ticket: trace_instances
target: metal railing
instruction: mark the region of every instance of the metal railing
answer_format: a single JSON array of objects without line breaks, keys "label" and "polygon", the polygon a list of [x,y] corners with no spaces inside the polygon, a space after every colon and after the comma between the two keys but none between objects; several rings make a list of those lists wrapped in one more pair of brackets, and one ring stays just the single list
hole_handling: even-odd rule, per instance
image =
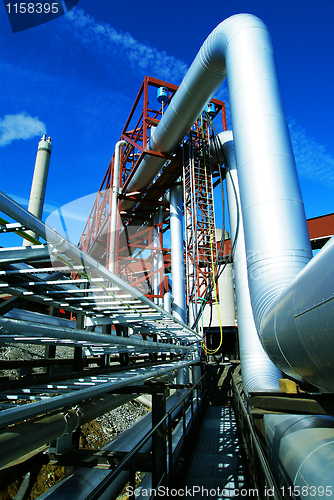
[{"label": "metal railing", "polygon": [[[153,495],[149,498],[154,498],[154,492],[160,485],[165,483],[170,484],[173,478],[173,464],[181,449],[185,441],[194,417],[198,414],[202,413],[205,403],[206,394],[205,379],[204,374],[181,398],[173,407],[168,410],[165,414],[137,444],[130,452],[126,454],[115,469],[104,479],[99,484],[84,500],[97,500],[106,490],[123,470],[130,470],[134,476],[134,469],[131,463],[149,439],[153,438],[155,433],[159,433],[161,429],[165,429],[164,440],[165,445],[163,451],[166,466],[163,473],[160,477],[156,477],[154,473],[154,469],[157,465],[154,456],[152,456],[152,468],[153,476],[152,487]],[[179,422],[182,420],[182,434],[173,450],[173,415],[180,405],[182,405],[181,415]],[[189,409],[191,417],[187,423],[186,414]],[[189,406],[187,408],[187,402],[190,398]],[[135,483],[130,478],[130,484]]]},{"label": "metal railing", "polygon": [[280,490],[273,476],[270,466],[250,418],[236,381],[235,375],[231,376],[231,386],[234,406],[237,419],[240,436],[240,444],[246,457],[245,464],[247,468],[247,478],[250,483],[250,487],[258,492],[258,498],[265,499],[268,495],[275,500],[282,500],[283,498],[280,493]]}]

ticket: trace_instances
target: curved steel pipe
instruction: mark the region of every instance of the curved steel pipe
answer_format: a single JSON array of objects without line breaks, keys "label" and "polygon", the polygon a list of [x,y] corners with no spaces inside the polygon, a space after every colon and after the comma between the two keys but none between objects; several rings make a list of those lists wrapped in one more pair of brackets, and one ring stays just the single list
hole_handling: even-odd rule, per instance
[{"label": "curved steel pipe", "polygon": [[285,367],[284,371],[292,376],[297,371],[300,377],[318,387],[333,392],[334,388],[334,369],[333,365],[334,353],[334,339],[333,335],[334,325],[334,236],[329,241],[286,288],[268,311],[262,323],[260,331],[264,347],[270,352],[270,356],[277,365]]},{"label": "curved steel pipe", "polygon": [[271,361],[262,346],[258,336],[253,317],[249,293],[243,223],[241,211],[239,189],[232,131],[227,131],[219,134],[219,142],[217,146],[219,154],[223,153],[223,157],[219,158],[220,163],[225,163],[226,169],[226,179],[231,236],[234,245],[233,262],[238,324],[239,344],[243,387],[246,393],[252,390],[280,389],[278,379],[282,377],[281,372]]},{"label": "curved steel pipe", "polygon": [[309,500],[319,499],[326,496],[331,498],[334,490],[333,460],[334,454],[334,418],[329,416],[305,415],[264,415],[268,453],[276,478],[280,485],[280,492],[284,498],[299,496]]},{"label": "curved steel pipe", "polygon": [[[327,374],[311,360],[310,350],[305,351],[301,337],[292,337],[291,350],[297,354],[294,358],[294,367],[282,351],[278,333],[267,327],[270,319],[272,324],[277,313],[276,303],[281,293],[299,273],[311,258],[312,254],[306,219],[279,82],[271,38],[266,26],[254,15],[240,14],[225,20],[212,32],[204,43],[155,131],[150,148],[163,152],[171,152],[186,133],[227,74],[231,109],[246,246],[249,286],[255,324],[268,354],[282,370],[299,380],[307,375],[307,380],[324,388],[328,387]],[[151,182],[147,175],[153,178],[158,173],[144,162],[132,180],[138,189],[141,182]],[[330,354],[334,350],[330,342]],[[127,189],[135,189],[134,185]]]}]

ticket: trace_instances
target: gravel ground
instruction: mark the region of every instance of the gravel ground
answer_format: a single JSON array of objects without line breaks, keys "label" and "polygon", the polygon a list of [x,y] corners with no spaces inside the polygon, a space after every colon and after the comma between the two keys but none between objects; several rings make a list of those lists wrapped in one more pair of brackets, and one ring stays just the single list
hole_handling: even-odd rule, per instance
[{"label": "gravel ground", "polygon": [[82,426],[82,443],[79,444],[84,448],[89,449],[99,448],[102,447],[108,443],[147,413],[149,409],[137,401],[132,401],[104,415],[99,417],[91,422]]},{"label": "gravel ground", "polygon": [[[123,431],[133,424],[150,410],[142,404],[134,400],[101,416],[81,427],[80,448],[89,449],[99,449],[111,441]],[[47,465],[42,467],[37,479],[27,500],[34,500],[45,491],[62,479],[65,475],[65,468]],[[13,500],[20,486],[22,480],[21,478],[9,486],[8,489],[0,491],[0,500]],[[125,498],[124,495],[120,498]]]},{"label": "gravel ground", "polygon": [[[45,346],[21,343],[15,343],[11,344],[4,344],[0,346],[0,360],[26,360],[41,359],[45,358]],[[74,349],[72,348],[59,345],[56,350],[56,359],[73,358]],[[0,377],[18,378],[18,369],[13,369],[11,370],[0,370]],[[32,369],[32,373],[42,373],[46,369],[37,367]]]}]

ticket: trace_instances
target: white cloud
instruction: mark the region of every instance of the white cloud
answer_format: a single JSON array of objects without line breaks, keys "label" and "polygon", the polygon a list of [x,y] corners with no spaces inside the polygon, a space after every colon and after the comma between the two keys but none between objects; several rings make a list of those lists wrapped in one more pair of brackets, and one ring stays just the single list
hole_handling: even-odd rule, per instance
[{"label": "white cloud", "polygon": [[111,68],[114,68],[111,59],[118,58],[123,61],[127,60],[130,64],[133,71],[142,71],[147,74],[149,73],[163,79],[176,82],[181,80],[185,74],[188,68],[185,62],[181,60],[169,55],[164,51],[160,51],[156,48],[144,43],[139,42],[129,33],[125,33],[119,32],[108,23],[97,22],[94,18],[81,9],[73,9],[64,16],[63,20],[67,25],[75,36],[79,38],[82,44],[99,58],[103,58],[101,62],[105,65],[107,61]]},{"label": "white cloud", "polygon": [[27,140],[32,138],[38,135],[42,135],[46,133],[46,125],[36,117],[32,117],[23,111],[14,115],[6,115],[2,118],[0,118],[0,146],[5,146],[16,140],[22,139]]},{"label": "white cloud", "polygon": [[290,118],[289,123],[290,134],[294,153],[297,167],[300,176],[315,181],[325,182],[329,185],[334,185],[334,158],[326,152],[326,148],[317,142],[317,140],[309,136],[304,128],[297,124],[295,120]]}]

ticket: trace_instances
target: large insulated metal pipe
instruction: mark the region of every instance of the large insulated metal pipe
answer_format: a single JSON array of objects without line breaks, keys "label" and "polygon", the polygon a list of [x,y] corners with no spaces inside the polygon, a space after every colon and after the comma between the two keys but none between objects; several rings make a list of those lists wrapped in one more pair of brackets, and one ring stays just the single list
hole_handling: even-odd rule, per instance
[{"label": "large insulated metal pipe", "polygon": [[[216,27],[204,43],[155,131],[149,147],[155,150],[167,153],[172,151],[192,125],[227,74],[236,155],[245,235],[250,293],[255,323],[268,354],[283,371],[298,379],[304,378],[323,387],[328,387],[328,373],[319,374],[319,368],[311,359],[310,348],[306,350],[300,336],[293,338],[291,345],[295,354],[296,366],[292,367],[287,355],[282,352],[277,332],[264,330],[269,323],[264,324],[264,318],[274,318],[276,311],[269,315],[269,308],[275,308],[278,297],[304,267],[312,256],[306,219],[279,82],[271,38],[267,28],[262,21],[253,15],[241,14],[229,18]],[[140,189],[152,180],[161,166],[157,160],[146,159],[133,177],[128,190]],[[333,359],[333,347],[330,341],[327,353]],[[323,363],[332,365],[326,357]]]},{"label": "large insulated metal pipe", "polygon": [[128,143],[123,140],[117,142],[115,146],[113,176],[113,185],[111,197],[111,206],[110,225],[109,248],[109,270],[114,272],[115,268],[116,253],[117,233],[117,221],[119,218],[118,205],[119,183],[120,178],[121,156],[120,149]]},{"label": "large insulated metal pipe", "polygon": [[333,472],[334,450],[334,420],[332,416],[316,415],[264,415],[266,433],[267,449],[276,479],[280,486],[280,492],[283,498],[293,498],[300,497],[310,500],[314,500],[327,497],[332,499],[334,492],[334,477]]},{"label": "large insulated metal pipe", "polygon": [[[240,14],[231,17],[219,24],[204,43],[170,103],[149,142],[148,149],[170,155],[191,127],[215,92],[228,74],[230,100],[234,103],[234,114],[233,125],[236,132],[237,122],[242,118],[242,114],[251,108],[255,113],[252,118],[259,116],[257,107],[263,99],[265,108],[268,103],[272,109],[270,98],[266,93],[262,93],[263,84],[269,76],[277,79],[273,82],[278,83],[271,39],[267,29],[263,22],[255,16],[248,14]],[[147,154],[127,186],[127,192],[143,189],[152,181],[166,160]],[[246,83],[249,88],[246,92],[234,100],[234,92],[238,93]],[[278,84],[277,93],[273,101],[281,107],[280,89]],[[131,206],[131,201],[123,201],[124,207]],[[264,59],[266,68],[262,68]],[[239,75],[244,83],[240,83]],[[241,101],[238,106],[239,97]]]},{"label": "large insulated metal pipe", "polygon": [[263,344],[265,348],[275,363],[292,376],[297,372],[300,377],[320,388],[333,392],[334,388],[334,268],[334,236],[330,241],[326,244],[301,272],[283,291],[277,300],[272,304],[262,322],[260,332]]},{"label": "large insulated metal pipe", "polygon": [[[28,209],[31,213],[40,219],[42,218],[46,187],[49,167],[52,148],[51,137],[48,137],[44,134],[39,143],[36,158],[29,202]],[[27,231],[31,236],[38,239],[38,235],[31,231]],[[24,246],[30,246],[33,244],[27,240],[23,241]]]},{"label": "large insulated metal pipe", "polygon": [[186,313],[186,301],[185,278],[184,255],[183,233],[182,212],[183,201],[182,196],[182,182],[178,182],[170,189],[170,227],[171,249],[172,286],[173,286],[172,292],[174,297],[173,308],[173,316],[185,323],[187,322]]},{"label": "large insulated metal pipe", "polygon": [[249,293],[244,232],[235,155],[233,139],[233,135],[231,131],[219,133],[219,139],[216,143],[219,153],[223,153],[219,159],[220,164],[225,163],[226,169],[226,179],[231,236],[234,245],[233,262],[235,287],[237,307],[238,330],[243,387],[246,393],[253,390],[279,389],[279,380],[282,376],[281,372],[271,361],[261,345],[254,322]]}]

